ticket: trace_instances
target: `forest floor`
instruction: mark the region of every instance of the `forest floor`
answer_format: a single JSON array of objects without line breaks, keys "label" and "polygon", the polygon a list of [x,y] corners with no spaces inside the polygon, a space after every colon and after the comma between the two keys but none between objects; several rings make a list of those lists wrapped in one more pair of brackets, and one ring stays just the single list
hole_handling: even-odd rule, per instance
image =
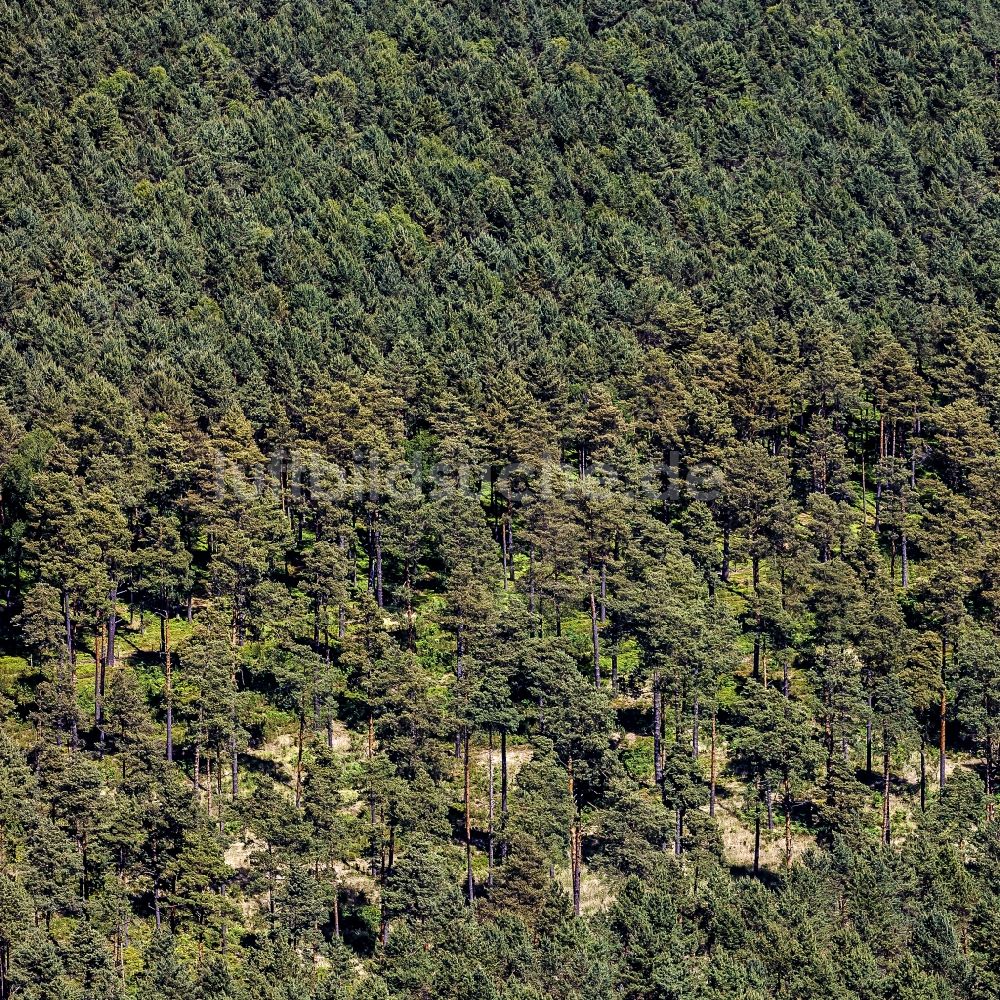
[{"label": "forest floor", "polygon": [[[754,842],[753,824],[745,809],[745,793],[739,781],[726,772],[725,746],[721,739],[718,747],[716,820],[726,863],[737,873],[752,869]],[[162,694],[162,665],[160,661],[160,621],[154,614],[128,616],[126,609],[119,631],[119,660],[129,660],[148,693],[155,699]],[[277,716],[269,725],[274,727],[260,746],[244,751],[248,775],[269,775],[290,798],[294,795],[297,748],[297,732]],[[902,842],[915,830],[920,810],[919,755],[914,751],[893,761],[892,802],[893,841]],[[648,692],[616,698],[615,707],[623,721],[619,739],[628,749],[640,780],[651,780],[651,739],[640,720],[648,700]],[[761,835],[760,863],[763,870],[778,874],[785,865],[784,818],[776,798],[772,831],[764,824]],[[488,751],[485,744],[473,748],[473,807],[475,828],[485,831],[488,812]],[[612,898],[612,886],[600,872],[584,864],[581,880],[581,905],[585,913],[605,908]],[[93,711],[93,638],[79,645],[78,684],[80,709],[85,714]],[[18,655],[0,655],[0,695],[9,697],[34,669],[29,661]],[[339,871],[345,887],[373,898],[375,883],[362,863]],[[513,738],[508,745],[508,777],[513,789],[519,770],[532,759],[533,749],[529,743]],[[346,755],[362,746],[363,734],[352,733],[341,721],[333,722],[333,751]],[[252,844],[236,838],[227,844],[224,860],[236,870],[246,870],[251,866]],[[792,860],[797,860],[817,843],[815,835],[793,819],[791,841]],[[858,775],[870,789],[869,820],[877,822],[881,799],[880,775]],[[928,803],[937,793],[937,757],[928,747],[926,770]],[[174,618],[170,625],[171,647],[176,648],[190,634],[192,627],[184,618]],[[494,745],[494,810],[498,817],[500,788],[499,740]],[[955,753],[947,761],[948,775],[959,765],[973,767],[982,762]],[[571,891],[569,864],[557,868],[556,876],[567,893]],[[631,650],[619,665],[625,678],[633,667]],[[477,851],[476,868],[485,874],[486,860]],[[183,723],[174,729],[178,738],[183,738]],[[701,753],[707,774],[707,753]],[[317,732],[315,739],[323,740],[325,734]],[[570,633],[578,623],[570,622]]]}]

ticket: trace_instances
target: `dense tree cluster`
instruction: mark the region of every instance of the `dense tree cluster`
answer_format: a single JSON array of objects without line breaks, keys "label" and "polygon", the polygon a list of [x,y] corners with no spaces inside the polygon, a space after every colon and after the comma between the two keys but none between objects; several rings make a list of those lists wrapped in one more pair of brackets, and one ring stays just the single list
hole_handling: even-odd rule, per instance
[{"label": "dense tree cluster", "polygon": [[1000,193],[1000,20],[990,3],[731,0],[557,2],[36,0],[0,9],[0,1000],[536,998],[1000,998],[1000,819],[995,812],[1000,726]]}]

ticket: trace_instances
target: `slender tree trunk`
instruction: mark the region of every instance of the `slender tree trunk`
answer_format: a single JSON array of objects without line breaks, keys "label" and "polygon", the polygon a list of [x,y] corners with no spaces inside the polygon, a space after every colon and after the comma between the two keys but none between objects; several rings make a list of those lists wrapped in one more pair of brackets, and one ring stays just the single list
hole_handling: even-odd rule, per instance
[{"label": "slender tree trunk", "polygon": [[700,701],[697,692],[694,697],[692,709],[693,720],[692,727],[692,755],[695,760],[698,760],[700,749],[699,745],[700,735]]},{"label": "slender tree trunk", "polygon": [[512,584],[515,580],[515,552],[512,521],[512,516],[510,508],[510,501],[508,498],[507,522],[509,561],[509,580]]},{"label": "slender tree trunk", "polygon": [[488,877],[487,881],[488,887],[492,888],[493,882],[494,854],[494,797],[495,781],[494,756],[494,728],[490,725],[489,730],[488,753]]},{"label": "slender tree trunk", "polygon": [[591,630],[593,663],[595,686],[599,688],[601,684],[600,655],[599,642],[598,619],[593,585],[591,582],[590,597]]},{"label": "slender tree trunk", "polygon": [[[761,663],[761,624],[758,594],[759,590],[759,560],[755,556],[752,560],[752,584],[755,600],[758,605],[755,617],[753,644],[753,679],[759,679]],[[766,680],[764,686],[766,687]]]},{"label": "slender tree trunk", "polygon": [[94,642],[94,689],[95,711],[95,726],[100,726],[102,719],[101,674],[103,655],[102,647],[104,635],[104,621],[99,620]]},{"label": "slender tree trunk", "polygon": [[501,771],[501,831],[503,835],[501,846],[501,863],[506,862],[507,856],[507,839],[508,801],[508,766],[507,743],[507,730],[505,725],[500,731]]},{"label": "slender tree trunk", "polygon": [[655,669],[653,675],[653,741],[654,763],[654,780],[657,785],[662,784],[663,776],[661,745],[662,715],[662,696],[659,683],[659,670]]},{"label": "slender tree trunk", "polygon": [[301,808],[303,765],[305,721],[304,712],[300,712],[297,740],[297,751],[295,781],[295,804],[296,808]]},{"label": "slender tree trunk", "polygon": [[196,802],[200,802],[201,758],[201,736],[203,713],[203,709],[199,705],[198,728],[194,748],[193,783],[193,795]]},{"label": "slender tree trunk", "polygon": [[611,650],[610,654],[611,662],[611,688],[613,694],[617,694],[619,687],[619,662],[618,653],[619,631],[618,622],[616,617],[613,612],[610,616],[611,623],[610,627],[611,631]]},{"label": "slender tree trunk", "polygon": [[238,797],[238,779],[239,775],[237,742],[235,731],[230,736],[231,787],[232,802],[236,802]]},{"label": "slender tree trunk", "polygon": [[880,415],[879,442],[879,474],[876,486],[875,509],[875,520],[874,529],[876,534],[880,533],[881,525],[881,516],[882,474],[886,451],[885,446],[885,424],[884,415]]},{"label": "slender tree trunk", "polygon": [[465,845],[467,876],[467,898],[470,906],[474,900],[474,887],[472,861],[471,814],[470,789],[470,745],[469,726],[464,726],[464,801],[465,823]]},{"label": "slender tree trunk", "polygon": [[376,588],[377,604],[379,608],[384,608],[383,581],[382,540],[382,533],[379,527],[375,532],[376,575]]},{"label": "slender tree trunk", "polygon": [[888,730],[883,730],[883,769],[882,782],[883,786],[882,819],[882,845],[889,846],[891,839],[891,815],[890,792],[890,744]]},{"label": "slender tree trunk", "polygon": [[760,860],[761,822],[760,807],[761,803],[758,801],[756,805],[754,833],[753,870],[754,875],[759,874]]},{"label": "slender tree trunk", "polygon": [[791,801],[789,777],[785,774],[783,780],[783,794],[785,855],[785,865],[786,869],[790,867],[791,859],[791,836],[790,819]]},{"label": "slender tree trunk", "polygon": [[714,818],[715,814],[716,800],[716,721],[717,717],[715,709],[713,709],[711,719],[711,739],[710,762],[710,784],[709,815]]},{"label": "slender tree trunk", "polygon": [[64,590],[64,601],[67,659],[67,663],[69,675],[69,707],[71,714],[71,728],[73,735],[73,743],[75,747],[77,740],[75,704],[76,706],[76,687],[75,683],[76,671],[75,661],[76,653],[74,644],[73,627],[71,612],[71,603],[68,590]]},{"label": "slender tree trunk", "polygon": [[[118,595],[118,586],[114,583],[110,595],[110,607],[107,626],[106,648],[105,663],[109,674],[114,671],[116,660],[117,603]],[[102,670],[101,683],[101,697],[103,705],[105,691],[105,679],[104,670]]]},{"label": "slender tree trunk", "polygon": [[[987,822],[992,822],[994,815],[993,788],[993,740],[992,733],[988,727],[985,735],[984,758],[984,770],[986,798],[986,816]],[[987,718],[989,718],[989,706],[987,706]]]},{"label": "slender tree trunk", "polygon": [[905,520],[906,516],[905,495],[901,492],[900,496],[901,510],[901,531],[900,535],[901,553],[901,585],[904,590],[908,588],[909,579],[908,541]]},{"label": "slender tree trunk", "polygon": [[862,504],[862,524],[867,526],[867,493],[866,470],[866,464],[864,450],[866,442],[864,440],[862,444],[861,465]]},{"label": "slender tree trunk", "polygon": [[921,723],[920,744],[920,750],[919,754],[920,764],[920,805],[921,811],[926,811],[926,790],[927,786],[926,771],[926,737],[924,730],[923,723]]},{"label": "slender tree trunk", "polygon": [[568,763],[568,775],[569,795],[572,813],[570,831],[571,879],[574,916],[579,917],[581,910],[581,882],[580,871],[582,859],[580,840],[580,833],[577,820],[577,810],[572,756]]},{"label": "slender tree trunk", "polygon": [[873,723],[872,719],[873,705],[873,697],[870,690],[867,695],[868,713],[866,720],[866,774],[871,775],[873,771]]},{"label": "slender tree trunk", "polygon": [[166,758],[168,762],[173,762],[173,701],[172,678],[172,661],[170,644],[169,621],[169,603],[165,598],[164,605],[164,638],[165,672],[166,729]]},{"label": "slender tree trunk", "polygon": [[[947,695],[946,690],[943,686],[940,698],[939,721],[939,784],[941,789],[944,789],[946,782],[946,725]],[[942,670],[944,667],[944,663],[942,663]],[[944,683],[943,676],[941,681]]]},{"label": "slender tree trunk", "polygon": [[535,547],[533,542],[529,547],[529,613],[532,623],[532,629],[533,635],[535,628],[536,602],[536,592],[534,563]]},{"label": "slender tree trunk", "polygon": [[502,583],[504,591],[508,589],[509,576],[508,574],[509,566],[508,537],[506,520],[503,520],[500,525],[502,560]]}]

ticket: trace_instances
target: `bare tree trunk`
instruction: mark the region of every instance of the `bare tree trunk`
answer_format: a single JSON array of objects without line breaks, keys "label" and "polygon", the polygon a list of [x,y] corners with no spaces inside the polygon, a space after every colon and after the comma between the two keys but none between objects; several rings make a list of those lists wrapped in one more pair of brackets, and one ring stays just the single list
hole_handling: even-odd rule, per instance
[{"label": "bare tree trunk", "polygon": [[71,716],[70,721],[74,747],[77,743],[76,700],[76,652],[74,644],[73,627],[71,612],[71,604],[68,591],[64,591],[64,600],[67,658],[69,686],[68,699]]},{"label": "bare tree trunk", "polygon": [[529,547],[529,613],[532,623],[532,633],[534,634],[535,625],[536,603],[536,595],[534,563],[535,548],[533,542]]},{"label": "bare tree trunk", "polygon": [[500,732],[501,770],[501,831],[503,835],[501,846],[501,862],[506,862],[507,856],[507,836],[506,838],[508,815],[508,767],[507,744],[507,731],[505,725]]},{"label": "bare tree trunk", "polygon": [[591,629],[593,663],[595,686],[599,688],[601,683],[600,655],[599,642],[598,620],[593,583],[591,580],[590,599]]},{"label": "bare tree trunk", "polygon": [[654,780],[658,786],[663,782],[663,774],[661,746],[662,712],[662,697],[659,682],[659,670],[654,668],[653,679],[653,741],[654,763]]},{"label": "bare tree trunk", "polygon": [[570,756],[568,763],[568,780],[569,796],[572,814],[569,835],[569,840],[571,867],[571,879],[574,916],[580,916],[581,908],[581,890],[580,867],[581,863],[580,834],[577,821],[577,811],[573,764],[573,760]]},{"label": "bare tree trunk", "polygon": [[761,802],[757,801],[756,805],[754,835],[753,874],[756,875],[759,873],[760,861],[761,820],[760,811]]},{"label": "bare tree trunk", "polygon": [[231,782],[231,787],[232,801],[235,802],[238,797],[238,777],[239,773],[238,766],[238,752],[235,731],[230,737]]},{"label": "bare tree trunk", "polygon": [[871,775],[873,768],[873,730],[872,713],[873,709],[872,700],[872,694],[870,690],[867,697],[868,705],[868,713],[866,721],[866,774]]},{"label": "bare tree trunk", "polygon": [[[984,759],[984,768],[986,799],[986,816],[987,822],[992,822],[994,815],[993,788],[993,737],[988,727],[985,736]],[[989,706],[987,706],[987,718],[989,718]]]},{"label": "bare tree trunk", "polygon": [[509,568],[509,582],[515,582],[515,561],[514,557],[515,551],[512,524],[512,517],[510,509],[510,502],[508,498],[507,528],[508,534]]},{"label": "bare tree trunk", "polygon": [[297,742],[297,747],[295,791],[295,804],[296,808],[301,808],[304,743],[304,738],[305,722],[304,713],[300,712]]},{"label": "bare tree trunk", "polygon": [[790,820],[791,800],[789,778],[786,773],[783,780],[784,814],[785,863],[786,870],[790,866],[791,860],[791,837]]},{"label": "bare tree trunk", "polygon": [[920,745],[919,757],[920,763],[920,805],[921,811],[926,811],[926,789],[927,785],[926,770],[926,737],[923,724],[921,722]]},{"label": "bare tree trunk", "polygon": [[194,747],[193,786],[193,795],[196,802],[200,802],[201,762],[201,734],[203,711],[199,706],[199,714],[198,731]]},{"label": "bare tree trunk", "polygon": [[377,604],[379,608],[384,608],[383,583],[382,546],[382,534],[380,528],[375,531],[376,574],[376,588]]},{"label": "bare tree trunk", "polygon": [[905,494],[901,491],[900,495],[901,511],[901,532],[900,536],[901,550],[901,585],[904,590],[908,588],[909,578],[908,541],[905,519],[906,515],[905,498]]},{"label": "bare tree trunk", "polygon": [[940,706],[939,721],[940,725],[939,736],[939,786],[943,790],[946,783],[946,721],[947,699],[946,689],[942,688],[940,699]]},{"label": "bare tree trunk", "polygon": [[506,520],[503,520],[500,525],[502,557],[502,583],[504,591],[508,589],[509,577],[509,566],[508,537]]},{"label": "bare tree trunk", "polygon": [[887,847],[890,843],[891,834],[890,774],[890,745],[888,731],[883,730],[883,786],[882,819],[882,844]]},{"label": "bare tree trunk", "polygon": [[470,906],[474,900],[474,887],[472,863],[471,814],[470,787],[470,747],[469,726],[464,726],[464,800],[465,822],[465,843],[467,874],[467,898]]},{"label": "bare tree trunk", "polygon": [[710,764],[710,783],[709,816],[715,817],[716,796],[716,712],[713,708],[711,719],[711,741]]},{"label": "bare tree trunk", "polygon": [[94,689],[95,711],[95,726],[100,726],[102,719],[101,674],[101,670],[103,655],[102,647],[104,635],[104,623],[99,618],[94,640]]},{"label": "bare tree trunk", "polygon": [[172,666],[169,625],[169,605],[165,599],[164,608],[164,637],[165,671],[166,728],[166,758],[168,762],[173,762],[173,701],[172,678]]},{"label": "bare tree trunk", "polygon": [[487,885],[492,888],[493,880],[494,856],[494,793],[495,781],[494,758],[494,728],[490,726],[489,731],[488,754],[488,874]]}]

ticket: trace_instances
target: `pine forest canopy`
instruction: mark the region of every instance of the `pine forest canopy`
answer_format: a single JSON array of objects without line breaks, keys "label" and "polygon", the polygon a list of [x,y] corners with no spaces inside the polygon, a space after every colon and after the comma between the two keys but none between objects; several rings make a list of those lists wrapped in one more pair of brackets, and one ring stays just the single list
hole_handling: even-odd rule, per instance
[{"label": "pine forest canopy", "polygon": [[543,1000],[1000,999],[1000,816],[996,816],[1000,706],[1000,10],[984,0],[787,0],[433,2],[429,0],[0,0],[0,1000]]}]

